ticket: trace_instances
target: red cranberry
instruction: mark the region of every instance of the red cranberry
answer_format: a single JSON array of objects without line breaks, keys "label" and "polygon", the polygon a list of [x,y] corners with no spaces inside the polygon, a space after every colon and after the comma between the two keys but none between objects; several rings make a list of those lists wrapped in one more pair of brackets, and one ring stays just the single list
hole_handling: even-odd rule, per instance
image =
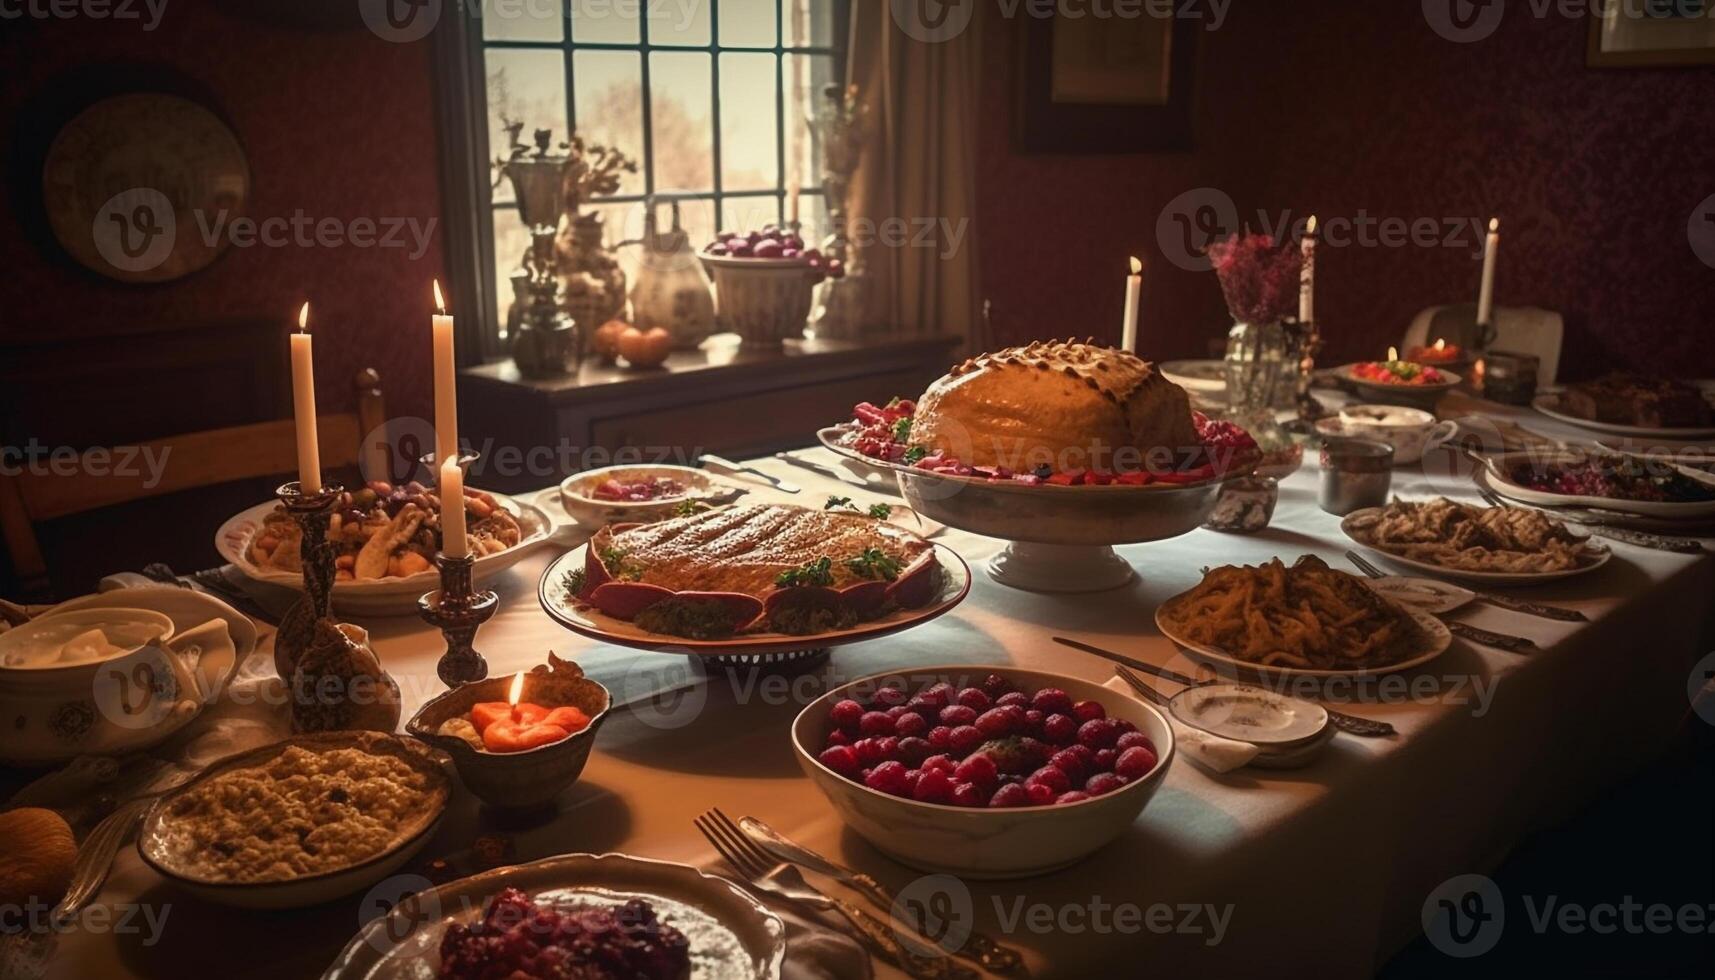
[{"label": "red cranberry", "polygon": [[868,767],[886,760],[878,740],[873,738],[864,738],[856,741],[851,746],[861,765]]},{"label": "red cranberry", "polygon": [[973,724],[978,716],[977,709],[961,704],[953,704],[940,710],[938,717],[942,725],[955,726]]},{"label": "red cranberry", "polygon": [[1027,783],[1024,786],[1030,805],[1036,806],[1049,805],[1054,801],[1057,795],[1053,789],[1047,785],[1040,783]]},{"label": "red cranberry", "polygon": [[989,708],[992,702],[988,695],[978,688],[966,688],[959,691],[955,697],[955,703],[968,707],[980,712]]},{"label": "red cranberry", "polygon": [[876,739],[877,750],[885,760],[897,758],[899,753],[899,741],[896,737],[889,735]]},{"label": "red cranberry", "polygon": [[950,748],[952,743],[951,736],[953,729],[944,725],[930,729],[926,738],[935,749],[944,751]]},{"label": "red cranberry", "polygon": [[1123,780],[1115,774],[1103,772],[1092,776],[1086,783],[1084,789],[1090,796],[1099,796],[1117,790],[1124,785]]},{"label": "red cranberry", "polygon": [[1107,772],[1113,771],[1119,754],[1117,750],[1109,748],[1097,750],[1095,754],[1095,767],[1098,771]]},{"label": "red cranberry", "polygon": [[1043,722],[1042,731],[1045,738],[1051,742],[1063,745],[1071,742],[1077,737],[1078,723],[1070,714],[1061,713],[1049,715]]},{"label": "red cranberry", "polygon": [[1084,722],[1095,719],[1106,718],[1106,711],[1098,701],[1087,700],[1076,703],[1073,707],[1073,714],[1079,721]]},{"label": "red cranberry", "polygon": [[1069,749],[1065,749],[1055,753],[1049,760],[1049,765],[1065,773],[1071,781],[1081,783],[1093,770],[1092,761]]},{"label": "red cranberry", "polygon": [[928,730],[929,726],[922,716],[915,714],[903,714],[894,723],[894,733],[902,738],[924,735]]},{"label": "red cranberry", "polygon": [[1043,713],[1034,709],[1025,709],[1025,724],[1027,729],[1034,733],[1041,733],[1045,718]]},{"label": "red cranberry", "polygon": [[1066,772],[1056,767],[1049,765],[1038,769],[1028,777],[1026,781],[1027,785],[1034,784],[1041,784],[1050,787],[1056,795],[1071,790],[1071,780]]},{"label": "red cranberry", "polygon": [[956,771],[957,763],[951,756],[944,754],[937,754],[927,757],[921,764],[921,768],[925,770],[938,770],[950,775]]},{"label": "red cranberry", "polygon": [[1058,805],[1068,804],[1087,800],[1091,797],[1086,793],[1079,790],[1074,790],[1062,794],[1054,801]]},{"label": "red cranberry", "polygon": [[950,748],[953,755],[961,757],[969,753],[984,741],[985,737],[982,731],[974,726],[960,726],[952,729],[950,736]]},{"label": "red cranberry", "polygon": [[830,769],[847,778],[854,778],[861,768],[856,753],[850,748],[846,746],[834,746],[823,751],[818,757],[819,761]]},{"label": "red cranberry", "polygon": [[1155,752],[1155,746],[1152,740],[1145,734],[1135,731],[1129,731],[1122,734],[1115,743],[1115,747],[1121,751],[1136,747],[1143,747]]},{"label": "red cranberry", "polygon": [[900,718],[910,713],[910,708],[904,705],[897,705],[886,709],[884,713],[888,718],[896,721]]},{"label": "red cranberry", "polygon": [[978,753],[970,756],[961,762],[955,769],[954,776],[957,781],[963,783],[974,783],[983,787],[994,786],[998,780],[998,769],[993,760],[986,755]]},{"label": "red cranberry", "polygon": [[1045,688],[1036,692],[1031,699],[1031,707],[1042,712],[1046,715],[1059,714],[1069,714],[1073,709],[1073,702],[1070,696],[1062,690],[1055,688]]},{"label": "red cranberry", "polygon": [[878,689],[872,699],[873,703],[883,709],[898,706],[902,706],[908,701],[908,697],[904,691],[896,687],[889,686]]},{"label": "red cranberry", "polygon": [[863,706],[856,701],[849,699],[845,699],[836,703],[830,711],[830,719],[832,723],[840,728],[855,732],[864,713]]},{"label": "red cranberry", "polygon": [[986,803],[987,797],[981,789],[972,783],[964,782],[956,785],[952,793],[951,802],[955,805],[965,807],[983,807]]},{"label": "red cranberry", "polygon": [[909,784],[907,778],[908,771],[902,762],[886,761],[875,767],[865,780],[865,784],[872,789],[892,795],[905,796],[909,791]]},{"label": "red cranberry", "polygon": [[933,748],[925,739],[916,737],[908,737],[898,740],[898,757],[910,765],[915,765],[919,764],[933,753]]},{"label": "red cranberry", "polygon": [[951,802],[954,785],[951,779],[944,773],[938,770],[923,769],[913,789],[913,798],[922,802],[943,804]]},{"label": "red cranberry", "polygon": [[1116,718],[1114,721],[1122,735],[1134,732],[1138,729],[1135,724],[1125,719]]},{"label": "red cranberry", "polygon": [[883,712],[871,711],[864,714],[861,718],[859,724],[859,732],[866,737],[875,737],[892,733],[894,729],[894,721]]},{"label": "red cranberry", "polygon": [[914,790],[921,776],[920,770],[912,769],[907,769],[905,776],[905,795],[910,795]]},{"label": "red cranberry", "polygon": [[976,718],[975,727],[984,735],[989,738],[1003,737],[1016,731],[1022,721],[1022,711],[1014,707],[994,707]]},{"label": "red cranberry", "polygon": [[919,693],[918,698],[938,708],[951,704],[954,690],[950,684],[942,682],[932,685]]},{"label": "red cranberry", "polygon": [[1003,695],[1014,690],[1012,683],[999,675],[990,673],[982,684],[982,690],[992,699],[997,699]]},{"label": "red cranberry", "polygon": [[1078,729],[1077,737],[1079,742],[1093,749],[1111,748],[1121,734],[1110,718],[1097,718],[1084,722]]},{"label": "red cranberry", "polygon": [[1020,784],[1013,783],[1000,786],[991,798],[988,805],[992,808],[1004,808],[1025,806],[1030,804],[1030,799],[1027,790]]},{"label": "red cranberry", "polygon": [[907,711],[928,721],[933,721],[937,716],[941,707],[919,697],[913,697],[905,707]]},{"label": "red cranberry", "polygon": [[1153,769],[1157,762],[1157,756],[1152,749],[1140,745],[1126,750],[1119,755],[1114,766],[1114,774],[1133,780],[1143,777]]},{"label": "red cranberry", "polygon": [[995,699],[996,706],[1009,706],[1014,705],[1022,709],[1027,709],[1030,705],[1030,700],[1028,696],[1018,691],[1010,691],[1001,695]]}]

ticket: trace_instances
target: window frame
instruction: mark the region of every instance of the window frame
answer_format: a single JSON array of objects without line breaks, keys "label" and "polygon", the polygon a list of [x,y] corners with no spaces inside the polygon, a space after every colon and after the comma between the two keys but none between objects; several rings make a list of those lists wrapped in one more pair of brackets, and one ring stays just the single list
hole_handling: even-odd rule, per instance
[{"label": "window frame", "polygon": [[[636,42],[585,42],[573,40],[571,13],[575,0],[565,0],[566,15],[559,41],[484,40],[480,10],[483,0],[448,0],[458,15],[444,18],[434,34],[436,74],[435,95],[440,122],[446,261],[450,277],[459,286],[450,301],[457,318],[461,367],[506,356],[506,343],[494,313],[508,284],[497,281],[493,214],[516,205],[494,201],[492,161],[496,158],[488,127],[487,49],[553,51],[562,55],[564,73],[565,116],[553,130],[557,141],[576,125],[576,92],[573,65],[575,51],[637,52],[644,98],[641,109],[642,152],[626,152],[638,161],[644,192],[597,198],[591,204],[634,204],[653,197],[654,201],[711,201],[717,226],[723,226],[727,201],[775,198],[777,221],[784,221],[788,193],[787,92],[781,74],[787,55],[829,56],[834,78],[847,78],[851,0],[812,0],[830,5],[832,31],[829,45],[785,45],[787,0],[775,0],[776,36],[773,45],[721,45],[719,32],[721,0],[699,0],[710,4],[709,43],[696,45],[650,43],[648,17],[639,15]],[[712,188],[691,192],[655,193],[650,55],[657,52],[709,54]],[[769,54],[775,58],[776,171],[773,188],[726,190],[721,157],[721,57],[722,53]],[[805,175],[798,193],[811,200],[824,195],[819,172]]]}]

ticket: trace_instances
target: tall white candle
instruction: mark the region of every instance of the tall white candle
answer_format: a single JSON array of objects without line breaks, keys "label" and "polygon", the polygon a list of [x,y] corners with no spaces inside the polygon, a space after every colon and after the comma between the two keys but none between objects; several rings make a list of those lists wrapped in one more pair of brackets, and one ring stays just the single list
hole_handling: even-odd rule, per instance
[{"label": "tall white candle", "polygon": [[444,460],[440,465],[438,486],[441,502],[442,553],[450,558],[466,558],[469,553],[464,502],[463,472],[456,457]]},{"label": "tall white candle", "polygon": [[1142,261],[1133,255],[1130,259],[1131,274],[1127,276],[1124,317],[1122,327],[1122,349],[1135,354],[1137,349],[1137,332],[1141,283]]},{"label": "tall white candle", "polygon": [[1491,321],[1496,265],[1499,240],[1498,225],[1498,218],[1492,218],[1485,244],[1484,261],[1476,321],[1480,325],[1489,325]]},{"label": "tall white candle", "polygon": [[1306,233],[1301,242],[1302,256],[1300,297],[1299,302],[1299,320],[1303,325],[1314,322],[1314,307],[1315,275],[1314,266],[1316,243],[1317,218],[1313,215],[1308,220]]},{"label": "tall white candle", "polygon": [[436,463],[458,456],[458,438],[454,317],[446,314],[444,300],[437,280],[432,284],[437,312],[432,317],[432,325],[436,444]]},{"label": "tall white candle", "polygon": [[290,357],[292,374],[297,456],[301,491],[306,494],[320,493],[322,489],[320,470],[316,404],[314,386],[312,338],[306,329],[309,305],[307,301],[301,309],[298,318],[298,331],[290,335]]}]

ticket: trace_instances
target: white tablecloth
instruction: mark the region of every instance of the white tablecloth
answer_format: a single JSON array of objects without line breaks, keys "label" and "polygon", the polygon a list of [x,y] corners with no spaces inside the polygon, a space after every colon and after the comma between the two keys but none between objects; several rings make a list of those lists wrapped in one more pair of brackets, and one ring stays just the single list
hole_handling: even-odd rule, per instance
[{"label": "white tablecloth", "polygon": [[[1211,775],[1181,759],[1129,834],[1076,867],[1035,880],[967,884],[978,927],[1026,950],[1036,976],[1149,975],[1164,967],[1188,966],[1217,975],[1365,976],[1418,932],[1425,897],[1449,876],[1491,870],[1526,833],[1566,815],[1659,752],[1686,715],[1688,672],[1710,644],[1715,561],[1617,545],[1611,566],[1592,576],[1529,590],[1530,597],[1584,610],[1590,624],[1563,624],[1476,604],[1456,618],[1537,639],[1543,652],[1526,656],[1478,648],[1458,639],[1446,656],[1379,689],[1358,690],[1354,712],[1391,721],[1400,731],[1394,739],[1338,738],[1305,770]],[[720,868],[690,820],[707,806],[761,817],[791,836],[901,888],[918,878],[849,832],[798,769],[786,732],[794,713],[829,681],[930,663],[1010,663],[1106,680],[1110,665],[1048,642],[1065,634],[1158,663],[1185,662],[1152,625],[1157,604],[1195,584],[1206,565],[1316,554],[1339,566],[1346,546],[1336,519],[1316,507],[1316,466],[1285,480],[1272,529],[1250,538],[1199,530],[1176,540],[1120,549],[1140,573],[1128,587],[1095,595],[1051,596],[1018,592],[992,582],[980,568],[1002,543],[952,530],[940,537],[977,571],[973,591],[955,612],[907,634],[837,649],[829,665],[783,693],[698,674],[679,658],[607,647],[562,631],[538,608],[535,586],[552,553],[533,555],[495,583],[504,605],[477,643],[496,674],[526,669],[554,651],[577,660],[633,709],[614,713],[583,776],[549,824],[501,826],[468,801],[458,804],[428,856],[465,849],[479,830],[513,832],[520,861],[565,852],[617,851]],[[306,912],[260,914],[212,908],[167,888],[127,850],[100,901],[171,906],[158,942],[145,947],[142,936],[75,933],[63,938],[50,975],[174,977],[236,970],[248,976],[304,977],[319,973],[368,914],[357,897]],[[434,692],[439,639],[413,618],[368,621],[381,658],[406,691],[406,715]],[[760,465],[806,487],[796,500],[817,506],[825,494],[850,488],[771,460]],[[1400,469],[1394,490],[1407,496],[1470,486]],[[663,711],[651,697],[663,689],[702,702],[700,711]],[[1575,433],[1530,416],[1532,428],[1565,437]]]}]

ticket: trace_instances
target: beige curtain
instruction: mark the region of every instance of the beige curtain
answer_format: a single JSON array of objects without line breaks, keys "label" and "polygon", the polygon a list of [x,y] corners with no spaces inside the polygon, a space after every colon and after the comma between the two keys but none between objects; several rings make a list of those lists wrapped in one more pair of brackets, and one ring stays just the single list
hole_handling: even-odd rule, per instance
[{"label": "beige curtain", "polygon": [[[848,79],[856,86],[869,118],[861,161],[852,184],[853,239],[859,244],[856,263],[872,281],[871,315],[881,331],[905,334],[958,333],[971,351],[987,349],[981,306],[975,221],[975,183],[982,38],[980,21],[968,16],[976,0],[924,3],[920,0],[853,0]],[[925,26],[922,12],[949,13],[949,19]],[[956,23],[962,8],[967,23]]]}]

